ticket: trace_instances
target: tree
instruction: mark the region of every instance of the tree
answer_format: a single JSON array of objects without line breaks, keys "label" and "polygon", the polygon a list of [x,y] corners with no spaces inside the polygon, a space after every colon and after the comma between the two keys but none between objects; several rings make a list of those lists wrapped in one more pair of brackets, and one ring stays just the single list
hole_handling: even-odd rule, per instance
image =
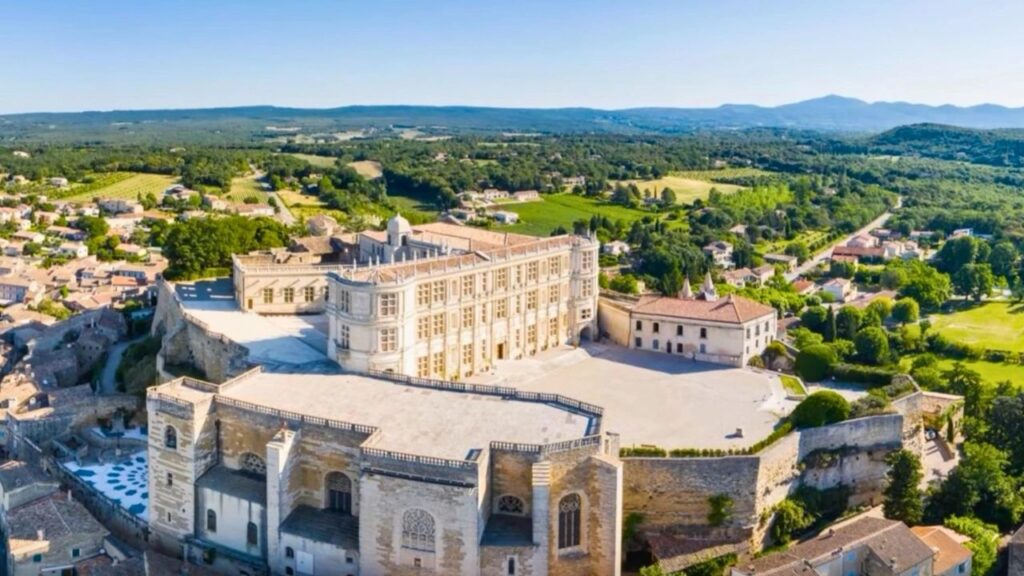
[{"label": "tree", "polygon": [[907,275],[906,282],[900,290],[900,296],[909,297],[917,301],[922,308],[929,309],[936,308],[943,304],[950,297],[951,289],[950,277],[921,261],[912,261],[906,264],[906,271]]},{"label": "tree", "polygon": [[88,240],[106,235],[109,230],[109,226],[106,220],[102,217],[90,216],[85,215],[78,218],[76,226],[85,233]]},{"label": "tree", "polygon": [[886,457],[886,462],[889,467],[887,474],[887,483],[883,493],[884,497],[883,508],[885,517],[890,519],[899,520],[911,526],[921,523],[923,514],[923,495],[920,489],[920,485],[923,477],[921,464],[918,456],[906,449],[902,449],[891,453]]},{"label": "tree", "polygon": [[972,264],[979,260],[984,261],[987,257],[988,246],[978,239],[970,236],[963,236],[946,241],[937,254],[938,269],[952,275],[965,266]]},{"label": "tree", "polygon": [[884,323],[890,316],[894,307],[894,303],[890,298],[884,297],[879,297],[871,301],[866,308],[866,313],[874,314],[880,322]]},{"label": "tree", "polygon": [[1007,472],[1008,462],[1006,454],[990,444],[966,442],[963,449],[963,456],[958,466],[952,471],[938,489],[929,495],[925,513],[926,521],[937,522],[949,516],[973,516],[985,522],[997,525],[1000,530],[1008,530],[1019,525],[1024,506],[1019,489],[1019,481]]},{"label": "tree", "polygon": [[990,294],[995,283],[995,279],[990,266],[987,264],[969,264],[964,266],[957,272],[953,275],[953,284],[958,292],[966,297],[971,297],[977,302]]},{"label": "tree", "polygon": [[630,274],[621,274],[611,279],[609,283],[609,288],[617,292],[628,294],[636,294],[639,292],[637,278]]},{"label": "tree", "polygon": [[815,332],[820,333],[824,333],[824,325],[828,315],[828,311],[823,306],[810,306],[800,315],[801,325]]},{"label": "tree", "polygon": [[667,272],[661,279],[661,290],[664,295],[673,296],[679,293],[684,283],[685,277],[677,264]]},{"label": "tree", "polygon": [[799,264],[805,262],[810,256],[810,251],[808,247],[803,241],[790,242],[785,248],[784,251],[786,255],[798,257]]},{"label": "tree", "polygon": [[824,344],[814,344],[801,349],[796,358],[794,367],[796,372],[806,381],[814,382],[824,379],[828,374],[832,366],[836,361],[836,355],[832,348]]},{"label": "tree", "polygon": [[883,329],[876,327],[867,327],[858,332],[854,340],[854,344],[857,352],[858,359],[862,362],[873,365],[881,365],[886,363],[889,358],[889,348],[888,337]]},{"label": "tree", "polygon": [[785,544],[791,541],[794,536],[812,524],[813,520],[800,503],[788,498],[776,505],[774,520],[770,532],[775,544]]},{"label": "tree", "polygon": [[831,342],[837,339],[838,335],[838,330],[836,318],[834,310],[832,306],[827,307],[827,313],[823,328],[823,335],[826,342]]},{"label": "tree", "polygon": [[856,334],[860,328],[862,319],[862,313],[859,309],[849,305],[842,306],[836,316],[836,324],[837,326],[836,337],[850,340],[854,339]]},{"label": "tree", "polygon": [[677,203],[677,196],[674,190],[666,186],[661,192],[660,198],[662,203],[667,206],[671,206]]},{"label": "tree", "polygon": [[1014,277],[1018,259],[1018,253],[1016,247],[1010,241],[1001,241],[994,245],[988,259],[988,263],[991,268],[994,275],[1009,280]]},{"label": "tree", "polygon": [[812,394],[802,401],[793,411],[790,418],[796,428],[808,428],[826,425],[845,420],[849,417],[851,409],[849,402],[838,393],[830,390],[822,390]]},{"label": "tree", "polygon": [[919,317],[919,306],[917,302],[911,298],[900,298],[894,305],[892,312],[892,318],[898,322],[904,324],[916,322]]},{"label": "tree", "polygon": [[943,520],[943,526],[971,539],[963,545],[970,550],[973,555],[971,560],[973,573],[981,575],[988,574],[997,559],[1000,534],[998,527],[981,521],[975,518],[963,516],[953,516]]}]

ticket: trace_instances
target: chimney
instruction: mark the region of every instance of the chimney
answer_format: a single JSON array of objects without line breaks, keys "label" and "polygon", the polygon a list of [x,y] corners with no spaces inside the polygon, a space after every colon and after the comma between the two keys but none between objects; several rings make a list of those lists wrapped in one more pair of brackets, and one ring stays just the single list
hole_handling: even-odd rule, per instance
[{"label": "chimney", "polygon": [[40,541],[45,541],[45,530],[43,529],[37,529],[36,533],[37,535],[37,540]]}]

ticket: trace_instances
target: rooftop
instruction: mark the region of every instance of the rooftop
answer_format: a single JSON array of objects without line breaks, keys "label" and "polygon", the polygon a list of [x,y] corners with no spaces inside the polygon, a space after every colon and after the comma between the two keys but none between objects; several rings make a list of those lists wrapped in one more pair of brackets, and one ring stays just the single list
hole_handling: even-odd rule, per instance
[{"label": "rooftop", "polygon": [[972,558],[972,552],[964,546],[963,542],[969,540],[955,532],[942,526],[916,526],[911,528],[912,532],[926,544],[937,552],[932,574],[942,574],[956,566]]},{"label": "rooftop", "polygon": [[810,564],[822,563],[838,550],[864,546],[884,563],[892,565],[892,573],[901,573],[933,556],[934,552],[905,525],[897,521],[867,516],[841,526],[826,530],[814,537],[803,541],[783,551],[766,555],[751,561],[748,565],[739,565],[735,569],[745,574],[755,574],[759,576],[778,575],[804,575],[815,576],[817,572]]},{"label": "rooftop", "polygon": [[715,300],[687,299],[668,296],[643,296],[633,309],[634,313],[648,314],[688,319],[738,324],[776,314],[775,309],[771,307],[740,296],[730,295]]},{"label": "rooftop", "polygon": [[[102,534],[107,533],[106,529],[90,515],[83,505],[73,499],[69,499],[65,493],[57,493],[39,499],[8,511],[7,518],[10,529],[9,537],[9,553],[14,554],[35,549],[41,543],[68,538],[75,535]],[[42,531],[43,540],[39,540],[39,531]]]},{"label": "rooftop", "polygon": [[358,529],[359,525],[357,517],[329,510],[322,510],[305,505],[298,507],[290,513],[281,526],[281,532],[318,542],[328,543],[346,550],[358,549]]},{"label": "rooftop", "polygon": [[199,478],[195,485],[200,489],[205,488],[221,493],[230,495],[245,501],[258,503],[262,505],[266,504],[266,481],[250,474],[229,469],[219,465],[213,467]]},{"label": "rooftop", "polygon": [[546,404],[505,399],[495,396],[413,387],[365,376],[348,374],[274,374],[261,372],[246,377],[221,388],[220,397],[312,416],[374,427],[379,430],[373,448],[457,460],[466,459],[472,450],[486,448],[494,441],[534,444],[546,444],[586,437],[590,421],[588,417],[571,413]]}]

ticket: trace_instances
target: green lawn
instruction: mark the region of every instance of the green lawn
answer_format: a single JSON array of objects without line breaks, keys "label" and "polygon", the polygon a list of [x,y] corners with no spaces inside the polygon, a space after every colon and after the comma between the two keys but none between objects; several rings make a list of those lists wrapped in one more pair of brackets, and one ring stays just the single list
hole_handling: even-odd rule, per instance
[{"label": "green lawn", "polygon": [[110,198],[136,199],[140,194],[144,195],[151,192],[156,195],[158,199],[162,197],[163,191],[175,182],[176,178],[169,176],[153,174],[134,174],[126,176],[119,172],[118,178],[114,178],[112,174],[110,179],[119,180],[108,186],[77,193],[72,189],[70,193],[62,198],[71,201],[86,201],[97,197]]},{"label": "green lawn", "polygon": [[621,182],[625,185],[635,183],[642,192],[648,190],[655,195],[659,195],[664,188],[671,188],[676,194],[678,203],[690,203],[694,200],[699,198],[703,199],[707,197],[711,189],[715,188],[724,193],[732,193],[742,189],[742,187],[730,184],[717,183],[684,175],[680,173],[663,177],[655,180],[645,180],[637,181],[631,180]]},{"label": "green lawn", "polygon": [[388,198],[395,207],[397,211],[412,222],[431,222],[435,221],[439,213],[435,207],[420,200],[415,198],[403,196],[389,195]]},{"label": "green lawn", "polygon": [[[1024,366],[1014,364],[998,363],[981,360],[963,360],[962,363],[967,367],[979,373],[984,381],[990,384],[995,384],[1007,380],[1019,385],[1024,383]],[[949,370],[956,360],[944,358],[938,358],[938,365],[940,370]],[[900,366],[909,371],[914,357],[906,357],[901,359]]]},{"label": "green lawn", "polygon": [[785,390],[790,394],[796,396],[802,396],[806,393],[801,386],[797,378],[785,374],[779,376],[781,382]]},{"label": "green lawn", "polygon": [[364,160],[362,161],[356,161],[348,163],[348,166],[354,169],[359,174],[365,178],[370,180],[378,178],[383,175],[383,170],[380,162],[369,160]]},{"label": "green lawn", "polygon": [[984,348],[1024,352],[1024,305],[1001,302],[989,302],[978,305],[971,305],[952,313],[932,315],[931,319],[933,328],[953,340]]},{"label": "green lawn", "polygon": [[501,230],[539,236],[548,236],[552,231],[561,226],[568,230],[572,229],[573,222],[580,219],[589,220],[593,215],[604,216],[613,221],[620,220],[630,223],[652,213],[613,204],[604,200],[571,194],[552,194],[541,196],[541,201],[502,205],[502,210],[518,213],[521,221],[515,225],[495,227]]},{"label": "green lawn", "polygon": [[311,165],[319,167],[333,167],[337,158],[325,156],[297,153],[292,153],[289,155],[306,161]]}]

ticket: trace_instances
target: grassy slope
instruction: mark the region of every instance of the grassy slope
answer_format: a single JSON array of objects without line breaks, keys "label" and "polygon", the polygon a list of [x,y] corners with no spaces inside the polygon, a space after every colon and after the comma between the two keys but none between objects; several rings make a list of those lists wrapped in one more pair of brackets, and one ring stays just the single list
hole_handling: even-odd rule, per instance
[{"label": "grassy slope", "polygon": [[289,155],[306,161],[311,165],[319,167],[333,167],[337,158],[332,157],[298,153],[292,153]]},{"label": "grassy slope", "polygon": [[251,196],[255,196],[260,203],[266,203],[268,199],[268,195],[254,175],[233,178],[229,194],[224,198],[235,203],[243,203],[245,198]]},{"label": "grassy slope", "polygon": [[153,174],[135,174],[128,178],[106,187],[81,194],[73,194],[63,197],[64,200],[75,201],[83,201],[90,200],[96,197],[111,198],[136,199],[140,193],[144,195],[151,192],[160,198],[164,190],[176,181],[175,177]]}]

